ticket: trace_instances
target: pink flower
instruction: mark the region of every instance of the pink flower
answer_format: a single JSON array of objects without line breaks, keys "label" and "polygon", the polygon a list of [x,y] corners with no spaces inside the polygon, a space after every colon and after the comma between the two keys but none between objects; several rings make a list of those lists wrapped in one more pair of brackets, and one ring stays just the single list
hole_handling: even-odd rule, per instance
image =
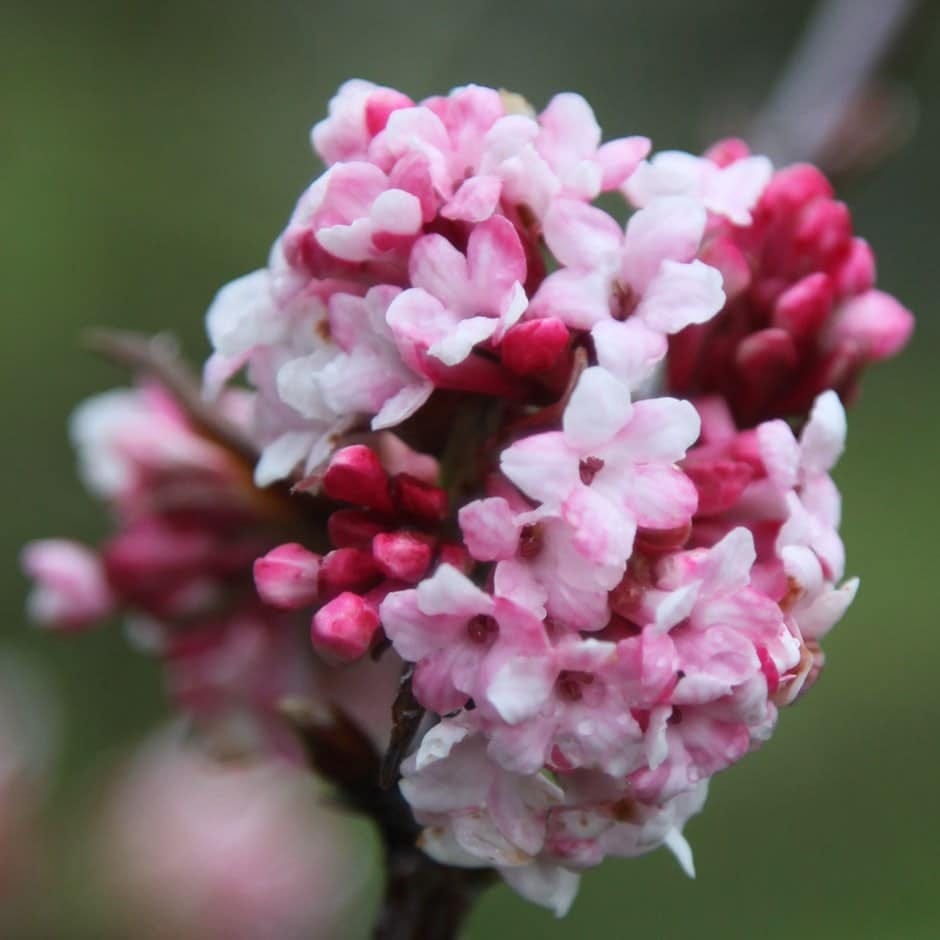
[{"label": "pink flower", "polygon": [[711,159],[677,151],[661,151],[650,160],[641,162],[622,189],[633,205],[643,208],[659,199],[670,196],[682,196],[699,200],[710,212],[726,217],[735,224],[748,225],[751,221],[751,211],[757,203],[773,172],[772,163],[764,156],[747,156],[721,167]]},{"label": "pink flower", "polygon": [[546,822],[552,806],[561,803],[564,792],[543,773],[526,776],[506,772],[487,758],[484,740],[463,723],[446,719],[426,733],[417,752],[403,764],[402,792],[412,807],[419,821],[426,825],[421,841],[423,849],[441,863],[466,867],[495,866],[510,885],[526,897],[553,909],[558,917],[566,913],[578,888],[577,875],[539,857],[545,841]]},{"label": "pink flower", "polygon": [[696,506],[695,487],[674,465],[699,434],[699,418],[689,403],[663,398],[631,403],[628,390],[603,368],[595,367],[584,371],[565,411],[562,430],[534,435],[516,442],[502,453],[500,465],[504,474],[527,496],[558,512],[575,533],[575,546],[587,557],[601,564],[624,564],[629,556],[637,526],[659,529],[674,529],[687,524]]},{"label": "pink flower", "polygon": [[110,900],[136,935],[155,939],[185,936],[247,938],[269,935],[288,938],[334,935],[361,885],[339,822],[330,815],[307,777],[281,763],[219,763],[186,748],[175,731],[167,731],[147,743],[122,766],[108,789],[89,857]]},{"label": "pink flower", "polygon": [[[826,389],[835,389],[846,402],[854,396],[864,366],[899,353],[913,329],[913,316],[891,296],[874,289],[875,262],[868,244],[854,235],[848,207],[834,199],[832,187],[819,170],[809,165],[794,165],[775,172],[750,214],[742,212],[750,197],[734,210],[736,197],[753,193],[763,174],[757,159],[746,155],[746,148],[732,147],[729,159],[715,151],[713,172],[695,158],[669,156],[657,170],[656,159],[630,179],[640,198],[671,188],[717,184],[724,196],[735,196],[722,210],[729,218],[714,220],[700,255],[723,272],[728,298],[720,314],[706,324],[691,325],[670,340],[669,388],[678,394],[722,394],[742,427],[751,427],[768,418],[806,415],[814,399]],[[744,178],[742,188],[725,191],[722,180],[734,181],[740,173]],[[689,158],[694,164],[695,172],[688,172]]]},{"label": "pink flower", "polygon": [[390,593],[379,607],[381,622],[397,653],[405,660],[417,663],[414,679],[415,694],[424,705],[442,715],[464,706],[468,699],[486,695],[495,681],[506,687],[507,695],[499,700],[502,713],[511,714],[517,709],[527,709],[531,700],[553,681],[551,658],[543,656],[549,645],[542,622],[535,614],[503,597],[487,594],[449,564],[442,564],[432,577],[420,583],[416,589]]},{"label": "pink flower", "polygon": [[404,359],[415,371],[422,368],[426,354],[449,366],[458,365],[469,356],[474,346],[489,340],[497,342],[525,311],[527,300],[522,284],[526,276],[526,260],[519,237],[512,225],[503,218],[493,218],[473,228],[465,256],[441,235],[426,235],[416,244],[410,260],[410,279],[414,287],[398,296],[388,310],[387,318]]},{"label": "pink flower", "polygon": [[481,561],[501,561],[496,570],[497,581],[506,584],[506,594],[525,594],[534,609],[544,607],[554,622],[576,630],[598,630],[607,624],[610,616],[607,595],[623,577],[624,563],[616,557],[608,561],[599,561],[581,548],[575,530],[556,512],[541,508],[534,510],[523,504],[513,509],[504,497],[491,497],[469,503],[460,510],[459,519],[465,542],[472,556]]},{"label": "pink flower", "polygon": [[[705,229],[706,214],[700,203],[680,196],[658,200],[631,217],[624,233],[614,219],[601,210],[570,199],[558,199],[545,217],[545,242],[563,267],[547,277],[530,305],[529,317],[553,316],[578,329],[593,329],[605,324],[595,341],[600,351],[621,343],[654,345],[648,356],[654,363],[665,354],[665,344],[658,337],[710,319],[724,304],[721,274],[695,258]],[[638,374],[618,373],[620,378],[631,384],[644,378],[649,369],[638,369]],[[628,330],[629,339],[617,340],[618,330]],[[619,357],[603,363],[613,369]]]},{"label": "pink flower", "polygon": [[311,140],[313,147],[327,165],[352,160],[361,160],[367,157],[370,142],[384,127],[393,111],[402,108],[414,106],[412,100],[397,90],[354,78],[344,83],[329,103],[329,117],[318,122],[312,129]]},{"label": "pink flower", "polygon": [[79,543],[58,539],[50,539],[30,543],[22,550],[21,563],[25,573],[36,582],[28,603],[29,615],[40,624],[67,630],[74,630],[97,624],[112,612],[114,599],[98,556],[92,551]]}]

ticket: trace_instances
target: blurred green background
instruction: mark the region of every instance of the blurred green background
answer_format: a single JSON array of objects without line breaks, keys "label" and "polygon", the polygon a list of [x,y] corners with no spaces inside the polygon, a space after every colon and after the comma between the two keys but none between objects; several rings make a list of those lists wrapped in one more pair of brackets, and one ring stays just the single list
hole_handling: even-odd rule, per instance
[{"label": "blurred green background", "polygon": [[[360,75],[421,96],[470,81],[507,87],[542,105],[556,90],[577,89],[592,102],[607,136],[644,132],[660,147],[701,148],[712,129],[743,121],[769,91],[812,5],[809,1],[584,0],[576,4],[474,0],[401,4],[280,0],[42,3],[4,0],[0,14],[0,195],[4,218],[0,269],[3,435],[3,633],[0,642],[48,670],[62,701],[64,741],[49,812],[50,843],[75,829],[101,762],[153,726],[164,714],[156,668],[127,649],[117,628],[71,641],[43,636],[26,625],[16,553],[26,539],[63,533],[94,539],[105,523],[76,480],[64,428],[75,402],[124,378],[78,350],[81,329],[94,324],[176,332],[193,360],[206,354],[201,316],[218,285],[262,264],[297,195],[317,170],[306,135],[342,79]],[[836,474],[844,492],[849,570],[863,579],[859,599],[827,644],[828,668],[814,692],[784,716],[772,744],[714,783],[707,811],[688,827],[700,874],[690,883],[664,852],[589,873],[570,917],[560,923],[500,888],[487,895],[469,924],[468,937],[572,937],[603,929],[615,936],[763,938],[940,937],[940,765],[936,548],[940,502],[932,492],[940,465],[936,421],[940,327],[935,233],[940,207],[936,170],[940,141],[940,23],[926,16],[893,70],[920,102],[918,131],[902,150],[841,189],[880,260],[880,285],[899,296],[920,317],[913,345],[900,360],[873,371],[850,423],[849,450]],[[37,936],[106,936],[84,897],[84,875],[65,855],[33,918]]]}]

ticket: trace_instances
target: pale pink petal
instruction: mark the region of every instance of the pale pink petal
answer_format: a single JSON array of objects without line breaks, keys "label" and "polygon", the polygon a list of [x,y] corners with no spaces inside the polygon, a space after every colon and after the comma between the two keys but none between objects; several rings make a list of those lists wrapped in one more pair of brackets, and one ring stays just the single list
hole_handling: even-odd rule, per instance
[{"label": "pale pink petal", "polygon": [[466,547],[474,559],[481,561],[491,561],[511,558],[516,554],[521,526],[516,521],[515,515],[506,500],[498,497],[475,500],[459,509],[458,519]]},{"label": "pale pink petal", "polygon": [[399,655],[406,660],[417,662],[456,640],[465,627],[460,617],[436,616],[422,610],[417,591],[408,590],[389,594],[380,604],[379,615],[386,634]]},{"label": "pale pink petal", "polygon": [[649,152],[652,143],[647,137],[632,136],[609,141],[598,148],[595,158],[602,171],[601,189],[605,192],[622,186]]},{"label": "pale pink petal", "polygon": [[376,231],[398,235],[412,235],[420,230],[422,223],[422,214],[420,201],[413,195],[400,189],[389,189],[379,195],[372,205],[369,214],[369,219]]},{"label": "pale pink petal", "polygon": [[441,215],[446,218],[473,223],[481,222],[491,217],[498,206],[502,188],[502,181],[496,176],[484,175],[471,177],[462,184],[452,199],[442,208]]},{"label": "pale pink petal", "polygon": [[500,659],[499,665],[494,669],[489,670],[484,692],[484,699],[504,721],[510,724],[516,724],[534,716],[540,711],[553,690],[557,672],[551,658],[543,655],[528,655],[520,654]]},{"label": "pale pink petal", "polygon": [[467,249],[467,264],[475,295],[471,302],[478,308],[466,312],[498,314],[501,310],[503,299],[516,283],[524,282],[526,278],[526,259],[520,238],[514,226],[504,217],[496,216],[476,226],[470,236]]},{"label": "pale pink petal", "polygon": [[624,243],[621,271],[624,280],[633,290],[642,295],[659,272],[664,261],[689,262],[696,256],[705,228],[707,219],[705,210],[699,202],[681,197],[667,197],[659,200],[635,213],[628,222]]},{"label": "pale pink petal", "polygon": [[[614,441],[605,448],[618,461],[632,460],[639,461],[663,461],[676,462],[684,456],[686,451],[697,439],[700,429],[700,420],[697,412],[691,402],[669,398],[654,398],[635,402],[630,422]],[[602,470],[599,477],[604,475]]]},{"label": "pale pink petal", "polygon": [[509,886],[525,899],[549,909],[559,918],[564,917],[569,910],[577,894],[580,880],[580,876],[572,871],[544,861],[537,861],[528,865],[502,869],[500,873]]},{"label": "pale pink petal", "polygon": [[433,383],[426,381],[416,381],[415,383],[407,385],[394,395],[386,400],[371,422],[371,429],[378,430],[393,427],[399,424],[419,410],[422,405],[429,399],[434,389]]},{"label": "pale pink petal", "polygon": [[512,845],[520,849],[529,856],[535,856],[542,850],[545,838],[545,816],[536,812],[526,804],[526,794],[520,778],[506,773],[497,773],[488,795],[488,809],[493,820],[500,831]]},{"label": "pale pink petal", "polygon": [[602,210],[574,199],[560,198],[554,200],[544,219],[544,237],[551,252],[562,265],[590,270],[596,268],[613,266],[624,239],[623,231],[615,219]]},{"label": "pale pink petal", "polygon": [[804,471],[810,474],[827,472],[835,465],[844,449],[847,425],[845,411],[836,392],[830,390],[823,393],[815,400],[809,419],[800,437],[800,449],[801,461]]},{"label": "pale pink petal", "polygon": [[499,321],[490,317],[478,316],[459,321],[450,332],[428,348],[428,353],[449,366],[454,366],[464,361],[470,355],[475,345],[493,337],[499,326]]},{"label": "pale pink petal", "polygon": [[531,860],[531,856],[508,840],[499,829],[490,815],[483,810],[455,815],[452,822],[454,834],[460,846],[472,855],[495,867],[525,865]]},{"label": "pale pink petal", "polygon": [[852,578],[840,587],[825,591],[808,606],[797,613],[796,617],[801,633],[805,639],[822,639],[842,617],[855,598],[859,585],[859,578]]},{"label": "pale pink petal", "polygon": [[709,320],[724,306],[725,298],[720,271],[697,260],[687,263],[665,260],[657,273],[648,284],[634,315],[640,318],[650,327],[665,333],[675,333],[690,325],[703,323]]},{"label": "pale pink petal", "polygon": [[533,499],[560,504],[580,481],[578,474],[578,458],[569,449],[561,432],[549,432],[521,439],[502,452],[500,463],[502,471],[516,486]]},{"label": "pale pink petal", "polygon": [[706,207],[711,211],[726,217],[736,225],[749,225],[751,221],[751,211],[757,203],[773,173],[773,166],[768,158],[761,156],[751,156],[734,162],[726,167],[719,169],[707,179],[703,195]]},{"label": "pale pink petal", "polygon": [[264,447],[261,458],[255,468],[254,479],[256,485],[262,488],[288,476],[307,458],[320,435],[313,431],[287,431]]},{"label": "pale pink petal", "polygon": [[496,567],[494,578],[494,593],[500,597],[511,598],[514,602],[531,611],[537,618],[544,618],[546,614],[545,606],[547,598],[546,590],[533,576],[531,567],[514,559],[508,559],[499,562]]},{"label": "pale pink petal", "polygon": [[649,161],[642,162],[628,180],[623,190],[632,204],[642,208],[659,199],[674,197],[700,198],[704,187],[704,180],[706,175],[718,169],[707,159],[680,151],[663,151],[658,153]]},{"label": "pale pink petal", "polygon": [[[624,566],[631,553],[635,531],[633,512],[618,511],[618,504],[589,487],[581,486],[575,488],[562,505],[562,516],[573,529],[573,542],[578,551],[587,559],[596,565],[619,567]],[[633,483],[631,490],[636,489]]]},{"label": "pale pink petal", "polygon": [[435,297],[420,288],[413,288],[404,291],[391,303],[386,314],[386,321],[392,332],[396,345],[403,360],[414,372],[422,373],[422,357],[430,345],[447,336],[459,322],[457,316]]},{"label": "pale pink petal", "polygon": [[782,491],[790,490],[797,485],[799,478],[800,448],[788,424],[782,420],[779,419],[763,423],[756,429],[761,459],[768,474],[775,487]]},{"label": "pale pink petal", "polygon": [[698,501],[697,491],[690,479],[678,469],[664,464],[640,464],[635,466],[629,480],[624,482],[622,502],[635,517],[637,525],[657,529],[678,528],[688,523],[695,511]]},{"label": "pale pink petal", "polygon": [[554,317],[571,327],[578,329],[590,329],[594,324],[610,319],[613,287],[609,274],[599,270],[582,271],[573,269],[563,268],[552,273],[542,282],[529,307],[528,313],[529,317]]},{"label": "pale pink petal", "polygon": [[744,682],[760,670],[760,663],[753,644],[746,636],[731,628],[718,625],[708,629],[696,631],[676,631],[673,635],[680,662],[680,667],[684,674],[672,695],[672,703],[680,705],[700,705],[730,694],[734,687]]},{"label": "pale pink petal", "polygon": [[590,106],[582,96],[569,92],[555,95],[538,118],[541,129],[537,143],[538,149],[555,170],[562,175],[581,161],[593,156],[600,142],[601,131]]},{"label": "pale pink petal", "polygon": [[580,377],[563,415],[563,430],[566,438],[574,449],[582,451],[609,441],[626,426],[630,419],[632,411],[629,388],[602,367],[587,368]]},{"label": "pale pink petal", "polygon": [[321,228],[315,233],[316,240],[327,252],[339,259],[352,262],[368,261],[374,254],[372,238],[374,229],[370,220],[365,217],[357,219],[350,224],[341,224]]},{"label": "pale pink petal", "polygon": [[671,828],[664,838],[663,844],[671,851],[686,875],[690,878],[695,878],[695,871],[693,853],[690,845],[680,830],[676,828]]},{"label": "pale pink petal", "polygon": [[227,357],[238,357],[256,346],[278,342],[285,333],[286,325],[273,300],[269,275],[266,269],[261,269],[231,282],[220,289],[213,300],[206,315],[206,323],[210,340],[215,350]]},{"label": "pale pink petal", "polygon": [[477,313],[469,289],[470,280],[466,257],[442,236],[431,233],[419,239],[412,248],[409,265],[409,272],[412,285],[428,292],[453,311],[470,315]]},{"label": "pale pink petal", "polygon": [[441,564],[432,577],[422,582],[417,587],[417,600],[421,611],[430,616],[439,615],[470,618],[481,613],[490,613],[493,607],[493,601],[490,596],[475,586],[470,580],[451,565]]},{"label": "pale pink petal", "polygon": [[652,374],[657,364],[664,359],[668,348],[668,341],[663,333],[649,327],[639,318],[632,317],[624,321],[609,319],[598,322],[591,329],[599,365],[610,372],[618,379],[631,388],[636,388]]}]

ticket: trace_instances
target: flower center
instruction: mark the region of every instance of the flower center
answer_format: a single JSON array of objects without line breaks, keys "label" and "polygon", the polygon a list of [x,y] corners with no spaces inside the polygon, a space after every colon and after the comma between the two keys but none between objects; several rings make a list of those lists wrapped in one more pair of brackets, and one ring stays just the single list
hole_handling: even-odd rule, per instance
[{"label": "flower center", "polygon": [[497,621],[490,615],[479,614],[470,619],[467,623],[466,630],[471,641],[480,645],[486,645],[493,641],[499,632],[499,627]]},{"label": "flower center", "polygon": [[519,535],[518,552],[522,558],[530,560],[538,555],[542,549],[543,539],[543,530],[541,525],[537,523],[523,525]]},{"label": "flower center", "polygon": [[599,471],[604,467],[604,463],[603,459],[593,456],[589,456],[582,459],[579,464],[579,473],[581,481],[584,485],[589,486]]},{"label": "flower center", "polygon": [[557,689],[559,696],[573,702],[581,700],[584,692],[583,687],[594,682],[594,676],[589,673],[570,670],[565,670],[560,673],[557,680]]}]

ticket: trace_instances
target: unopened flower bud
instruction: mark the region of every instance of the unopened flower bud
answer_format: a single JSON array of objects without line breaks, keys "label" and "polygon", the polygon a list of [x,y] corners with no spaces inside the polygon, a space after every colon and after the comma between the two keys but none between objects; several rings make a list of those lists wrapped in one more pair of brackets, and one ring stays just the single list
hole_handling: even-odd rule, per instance
[{"label": "unopened flower bud", "polygon": [[264,602],[280,609],[296,609],[312,605],[318,597],[318,579],[321,557],[296,543],[287,543],[277,547],[255,561],[253,568],[256,589]]},{"label": "unopened flower bud", "polygon": [[393,508],[389,493],[388,477],[377,456],[370,448],[363,445],[351,445],[340,450],[333,456],[322,482],[324,492],[331,498],[389,513]]},{"label": "unopened flower bud", "polygon": [[393,579],[410,583],[417,583],[426,573],[430,564],[432,555],[432,539],[411,532],[394,532],[376,534],[372,544],[373,557],[384,574]]},{"label": "unopened flower bud", "polygon": [[378,614],[360,595],[348,591],[339,595],[319,610],[313,618],[311,633],[313,645],[318,651],[343,661],[353,661],[364,655],[368,650],[379,624]]},{"label": "unopened flower bud", "polygon": [[64,629],[78,629],[92,625],[110,614],[113,604],[113,599],[100,561],[95,553],[76,542],[58,539],[30,542],[22,552],[21,561],[24,572],[37,582],[28,602],[30,616],[43,625]]}]

